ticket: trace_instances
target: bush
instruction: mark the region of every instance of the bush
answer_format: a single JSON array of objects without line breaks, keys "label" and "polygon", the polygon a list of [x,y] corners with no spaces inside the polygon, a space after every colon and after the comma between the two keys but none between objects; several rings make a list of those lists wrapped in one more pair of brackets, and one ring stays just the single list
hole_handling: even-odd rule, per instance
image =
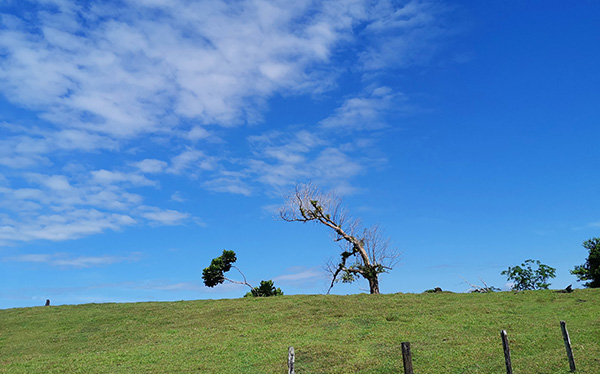
[{"label": "bush", "polygon": [[261,281],[260,286],[253,289],[250,292],[246,293],[244,297],[264,297],[277,296],[284,295],[280,288],[275,288],[274,284],[272,280],[267,281]]}]

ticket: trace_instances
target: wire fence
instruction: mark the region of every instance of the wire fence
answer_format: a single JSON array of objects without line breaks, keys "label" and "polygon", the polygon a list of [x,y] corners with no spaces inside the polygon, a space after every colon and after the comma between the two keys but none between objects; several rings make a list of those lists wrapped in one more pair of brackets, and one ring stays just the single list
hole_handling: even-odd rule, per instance
[{"label": "wire fence", "polygon": [[[562,333],[570,369],[570,372],[575,372],[576,368],[570,338],[567,330],[565,321],[560,321],[560,325]],[[412,359],[412,355],[410,342],[401,342],[401,349],[402,353],[404,374],[414,374]],[[506,374],[513,374],[510,349],[509,346],[508,334],[505,330],[501,330],[500,335],[504,354],[506,370]],[[288,374],[295,374],[295,362],[296,356],[294,347],[289,347],[288,352]]]}]

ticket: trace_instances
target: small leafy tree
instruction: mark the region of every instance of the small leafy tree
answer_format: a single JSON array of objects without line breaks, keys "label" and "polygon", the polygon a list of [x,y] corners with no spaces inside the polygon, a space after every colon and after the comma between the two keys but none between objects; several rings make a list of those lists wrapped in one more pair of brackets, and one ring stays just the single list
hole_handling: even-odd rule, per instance
[{"label": "small leafy tree", "polygon": [[[202,277],[206,286],[209,287],[213,287],[226,281],[237,284],[242,284],[247,286],[251,289],[245,296],[263,297],[283,295],[283,293],[280,288],[275,288],[272,280],[262,281],[259,287],[254,287],[249,284],[240,269],[233,265],[237,260],[235,252],[231,250],[224,250],[221,256],[214,258],[211,262],[210,266],[204,269]],[[231,268],[236,269],[241,275],[244,281],[237,281],[225,277],[225,273],[231,270]]]},{"label": "small leafy tree", "polygon": [[260,286],[255,288],[251,291],[247,293],[244,297],[251,297],[249,296],[258,297],[262,297],[277,296],[284,295],[280,288],[275,288],[274,284],[272,280],[266,281],[261,281]]},{"label": "small leafy tree", "polygon": [[[508,281],[513,281],[512,290],[522,291],[523,290],[529,290],[548,289],[549,285],[548,280],[550,278],[555,278],[555,273],[556,269],[544,264],[543,264],[538,260],[527,259],[519,266],[510,267],[506,270],[501,272],[501,275],[506,275]],[[532,265],[537,265],[537,269],[533,270]]]},{"label": "small leafy tree", "polygon": [[576,275],[579,281],[590,281],[583,284],[585,287],[594,288],[600,288],[600,238],[592,238],[582,243],[583,247],[589,250],[589,255],[584,264],[576,266],[570,273]]}]

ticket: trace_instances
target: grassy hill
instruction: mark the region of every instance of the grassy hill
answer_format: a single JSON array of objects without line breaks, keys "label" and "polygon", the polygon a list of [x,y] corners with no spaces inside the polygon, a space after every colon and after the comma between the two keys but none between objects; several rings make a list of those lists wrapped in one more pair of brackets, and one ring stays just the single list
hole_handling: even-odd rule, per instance
[{"label": "grassy hill", "polygon": [[296,347],[296,373],[402,373],[401,341],[411,341],[415,373],[505,373],[500,330],[508,331],[514,372],[519,373],[569,373],[559,322],[565,319],[571,337],[578,373],[600,373],[600,289],[586,290],[565,294],[550,291],[508,292],[485,294],[408,294],[331,296],[311,295],[175,302],[119,304],[97,304],[0,310],[0,373],[287,373],[287,346]]}]

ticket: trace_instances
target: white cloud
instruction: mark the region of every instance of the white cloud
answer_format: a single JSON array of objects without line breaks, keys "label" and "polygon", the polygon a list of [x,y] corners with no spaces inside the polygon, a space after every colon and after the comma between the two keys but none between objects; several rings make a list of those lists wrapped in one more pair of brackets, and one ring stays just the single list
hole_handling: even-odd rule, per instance
[{"label": "white cloud", "polygon": [[135,289],[146,290],[169,291],[173,292],[184,291],[190,291],[208,293],[217,293],[240,292],[245,289],[247,291],[249,290],[247,286],[243,285],[226,282],[215,287],[206,287],[203,283],[189,282],[180,282],[174,283],[156,280],[154,281],[141,282],[131,285],[131,288]]},{"label": "white cloud", "polygon": [[86,131],[69,129],[61,130],[53,129],[27,128],[23,126],[16,126],[5,123],[0,125],[0,130],[5,131],[5,138],[0,140],[0,164],[11,168],[20,169],[51,165],[49,156],[60,151],[94,151],[103,149],[108,150],[116,150],[118,147],[116,142],[108,137],[90,133]]},{"label": "white cloud", "polygon": [[132,164],[137,168],[143,173],[159,173],[163,171],[167,167],[167,163],[163,161],[154,159],[146,159]]},{"label": "white cloud", "polygon": [[370,9],[372,22],[368,24],[361,36],[368,41],[368,47],[359,54],[362,67],[367,71],[375,71],[385,69],[396,69],[414,65],[419,65],[427,63],[442,44],[440,40],[456,32],[448,26],[441,25],[440,21],[449,9],[442,4],[429,1],[413,0],[399,7],[391,1],[382,1],[375,7]]},{"label": "white cloud", "polygon": [[59,214],[44,214],[36,216],[34,220],[28,221],[24,219],[21,221],[13,220],[4,216],[0,216],[0,242],[4,243],[6,242],[39,240],[62,241],[99,233],[107,229],[119,230],[122,227],[134,224],[135,220],[131,217],[127,215],[103,212],[93,209],[79,209]]},{"label": "white cloud", "polygon": [[[43,4],[30,14],[31,20],[11,18],[12,28],[0,30],[0,47],[6,53],[0,64],[0,80],[3,93],[16,103],[41,110],[44,118],[66,128],[77,128],[118,137],[127,137],[144,132],[169,131],[171,126],[162,121],[172,110],[176,116],[225,125],[247,121],[251,122],[260,116],[256,110],[270,94],[280,90],[302,90],[320,85],[323,80],[311,76],[315,64],[327,62],[332,48],[351,31],[351,4],[343,3],[332,14],[332,9],[319,3],[242,1],[234,4],[174,1],[167,5],[160,3],[160,13],[148,8],[158,7],[156,2],[115,4],[110,2],[59,8],[49,13]],[[195,129],[189,136],[198,138],[207,134]],[[36,30],[28,27],[27,22],[34,22],[40,27]]]},{"label": "white cloud", "polygon": [[138,186],[152,186],[156,185],[156,182],[152,181],[141,175],[134,173],[127,173],[116,171],[110,171],[102,169],[100,170],[92,171],[91,173],[93,182],[106,185],[115,183],[120,182],[127,182],[133,185]]},{"label": "white cloud", "polygon": [[286,282],[293,282],[304,281],[309,279],[320,278],[324,278],[324,272],[315,268],[299,268],[301,269],[295,268],[291,268],[293,269],[288,269],[289,273],[287,274],[281,275],[274,278],[275,281]]},{"label": "white cloud", "polygon": [[59,191],[68,191],[72,189],[66,177],[61,175],[53,175],[46,178],[43,182],[46,186],[52,190]]},{"label": "white cloud", "polygon": [[139,261],[140,253],[133,253],[128,256],[83,256],[73,257],[63,253],[58,253],[56,254],[25,254],[17,256],[4,258],[3,261],[12,262],[23,262],[42,263],[57,267],[74,268],[84,268],[107,265],[123,262]]},{"label": "white cloud", "polygon": [[146,286],[143,288],[162,291],[193,291],[197,292],[199,291],[203,291],[207,288],[201,284],[186,282],[179,282],[181,283],[167,284],[155,284],[150,286]]},{"label": "white cloud", "polygon": [[[351,190],[351,180],[366,171],[368,165],[379,162],[368,153],[369,131],[386,127],[386,114],[405,102],[402,95],[363,77],[372,86],[340,103],[340,107],[316,127],[311,124],[296,124],[291,133],[272,132],[247,138],[251,154],[224,140],[230,126],[260,122],[269,99],[276,95],[319,95],[336,87],[336,79],[359,64],[360,75],[411,63],[428,54],[421,42],[435,39],[442,31],[435,28],[436,7],[417,0],[400,7],[389,1],[346,0],[334,1],[264,1],[256,0],[196,2],[185,0],[140,0],[79,2],[58,0],[24,1],[22,6],[10,8],[13,14],[0,14],[0,94],[17,107],[29,111],[22,124],[0,123],[0,165],[11,170],[3,176],[0,192],[0,241],[65,240],[137,224],[180,224],[193,217],[188,213],[144,205],[144,187],[160,188],[159,178],[182,176],[201,180],[198,184],[211,191],[251,195],[259,182],[276,191],[299,181],[311,180],[328,186]],[[121,167],[107,164],[118,158],[125,159]],[[180,194],[168,192],[172,201],[182,201]]]},{"label": "white cloud", "polygon": [[[289,134],[275,132],[253,137],[249,139],[254,151],[254,157],[248,161],[248,167],[246,173],[253,176],[260,182],[269,186],[279,192],[287,189],[291,185],[301,182],[312,181],[321,185],[332,187],[347,193],[352,192],[349,181],[364,172],[366,164],[381,162],[370,159],[361,142],[339,143],[343,136],[332,136],[321,129],[316,132],[301,131]],[[364,152],[364,160],[350,155],[358,153],[358,149]]]},{"label": "white cloud", "polygon": [[19,241],[45,240],[58,241],[74,239],[111,230],[120,230],[125,227],[142,223],[173,225],[181,223],[191,216],[187,213],[143,205],[143,197],[127,190],[155,184],[139,174],[101,170],[92,173],[73,176],[63,175],[49,175],[38,173],[25,174],[27,185],[20,188],[12,188],[9,183],[0,188],[0,242],[4,244]]},{"label": "white cloud", "polygon": [[316,267],[307,268],[305,267],[293,267],[286,270],[286,273],[273,278],[273,281],[278,285],[286,285],[303,288],[314,288],[317,283],[325,283],[328,279],[328,275],[323,269]]},{"label": "white cloud", "polygon": [[73,150],[90,151],[100,149],[116,150],[118,147],[117,142],[105,136],[100,135],[81,130],[69,129],[61,130],[55,133],[48,133],[46,136],[47,141],[55,146],[59,150]]},{"label": "white cloud", "polygon": [[193,141],[204,139],[212,138],[214,136],[211,132],[200,126],[195,126],[188,132],[187,137],[189,139]]},{"label": "white cloud", "polygon": [[[371,47],[359,53],[363,66],[371,70],[417,60],[431,49],[431,40],[443,32],[434,27],[439,6],[421,1],[412,1],[401,7],[385,0],[375,6],[367,1],[304,2],[246,0],[233,3],[175,1],[169,2],[99,2],[54,8],[42,3],[20,18],[11,15],[6,28],[0,29],[0,48],[5,54],[0,62],[0,91],[14,103],[41,111],[43,117],[63,128],[65,140],[72,146],[91,147],[89,136],[131,137],[141,133],[170,131],[178,124],[167,119],[172,115],[184,119],[193,118],[204,124],[229,125],[257,120],[266,99],[276,92],[316,92],[331,85],[337,67],[329,65],[332,54],[341,46],[367,38]],[[194,127],[189,134],[190,139],[201,139],[209,135],[202,127]],[[354,26],[360,23],[366,24],[361,35],[354,35]],[[82,142],[73,141],[80,137],[87,138]]]},{"label": "white cloud", "polygon": [[213,157],[208,157],[201,151],[191,148],[189,148],[171,159],[171,164],[166,171],[172,174],[179,174],[190,171],[189,176],[196,176],[198,171],[214,169],[216,161]]},{"label": "white cloud", "polygon": [[[572,230],[583,230],[593,228],[600,228],[600,222],[590,222],[590,223],[580,226],[573,227]],[[540,235],[544,235],[549,233],[549,231],[545,230],[538,230],[537,229],[536,234]]]},{"label": "white cloud", "polygon": [[155,223],[166,225],[176,225],[189,218],[191,216],[187,213],[183,213],[178,211],[172,210],[162,210],[162,209],[147,207],[148,211],[143,212],[139,215]]},{"label": "white cloud", "polygon": [[389,87],[376,87],[369,92],[363,95],[346,99],[344,103],[329,117],[321,121],[319,124],[325,128],[339,128],[346,131],[351,130],[373,130],[388,127],[385,116],[392,111],[397,112],[406,107],[406,99],[404,95],[398,93],[394,93]]},{"label": "white cloud", "polygon": [[180,191],[177,191],[171,195],[171,200],[177,202],[183,202],[187,201],[186,199],[182,197]]},{"label": "white cloud", "polygon": [[246,176],[242,173],[230,172],[224,171],[226,172],[221,172],[221,174],[209,180],[203,184],[204,187],[212,191],[236,194],[247,196],[249,196],[253,193],[251,189],[246,182],[242,181]]}]

